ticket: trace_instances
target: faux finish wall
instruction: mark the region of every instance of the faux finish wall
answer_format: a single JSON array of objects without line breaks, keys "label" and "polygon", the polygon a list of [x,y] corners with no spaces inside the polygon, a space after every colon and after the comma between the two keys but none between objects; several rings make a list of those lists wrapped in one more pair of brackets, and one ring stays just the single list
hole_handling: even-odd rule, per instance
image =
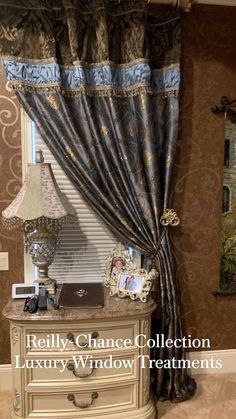
[{"label": "faux finish wall", "polygon": [[194,6],[190,14],[183,14],[183,41],[182,70],[183,78],[181,104],[181,131],[179,145],[179,151],[176,168],[173,206],[179,215],[182,222],[180,227],[174,231],[173,237],[181,295],[183,317],[187,332],[194,337],[205,337],[211,339],[212,349],[225,349],[236,348],[236,335],[235,331],[236,317],[236,297],[213,297],[211,292],[218,289],[219,277],[222,192],[224,140],[224,117],[213,114],[210,109],[213,104],[220,104],[220,97],[225,95],[232,99],[236,99],[236,7],[227,7],[201,6]]},{"label": "faux finish wall", "polygon": [[[222,95],[227,95],[232,99],[236,97],[236,7],[199,6],[193,6],[191,13],[182,15],[183,27],[183,45],[182,68],[183,77],[181,102],[182,112],[178,159],[176,168],[173,206],[181,217],[182,223],[173,233],[173,237],[181,295],[183,318],[187,333],[195,337],[206,337],[211,339],[213,349],[225,349],[236,348],[235,326],[236,322],[236,297],[214,297],[210,294],[217,289],[219,280],[221,203],[223,164],[224,130],[224,118],[211,114],[210,107],[214,104],[218,104]],[[0,205],[2,210],[13,199],[21,183],[20,127],[19,108],[13,94],[6,89],[6,81],[1,69],[0,78],[0,145]],[[23,247],[20,235],[15,232],[7,232],[0,227],[0,251],[10,251],[10,272],[0,272],[1,297],[0,302],[1,309],[11,294],[11,283],[21,281],[23,277]],[[0,316],[0,363],[9,363],[8,324]]]},{"label": "faux finish wall", "polygon": [[[5,75],[0,65],[0,212],[8,206],[18,192],[21,185],[21,144],[20,121],[20,111],[18,102],[14,94],[9,88]],[[9,348],[9,323],[3,317],[1,312],[3,307],[6,303],[11,295],[11,287],[12,283],[23,281],[23,248],[22,235],[16,230],[8,231],[0,223],[0,252],[9,252],[9,271],[0,271],[0,364],[10,363]]]}]

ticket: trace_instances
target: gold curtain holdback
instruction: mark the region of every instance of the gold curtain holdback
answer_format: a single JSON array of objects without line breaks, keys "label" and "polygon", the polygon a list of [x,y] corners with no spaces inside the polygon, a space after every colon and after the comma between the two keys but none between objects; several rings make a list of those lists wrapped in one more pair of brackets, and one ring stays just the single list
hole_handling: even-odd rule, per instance
[{"label": "gold curtain holdback", "polygon": [[175,209],[165,209],[163,213],[163,214],[160,219],[160,223],[164,226],[170,226],[174,227],[180,224],[180,220],[177,214],[174,210]]}]

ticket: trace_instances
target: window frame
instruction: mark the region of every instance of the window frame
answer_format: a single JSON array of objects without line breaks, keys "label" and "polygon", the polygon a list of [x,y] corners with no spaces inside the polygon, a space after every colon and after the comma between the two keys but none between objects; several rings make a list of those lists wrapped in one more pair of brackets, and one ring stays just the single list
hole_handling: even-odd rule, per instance
[{"label": "window frame", "polygon": [[[22,162],[22,182],[24,182],[27,171],[28,164],[34,162],[34,156],[35,152],[32,146],[32,138],[35,133],[34,130],[34,125],[31,120],[22,107],[21,108],[21,140]],[[33,265],[31,256],[24,251],[24,283],[31,283],[36,280],[37,272],[37,268]]]}]

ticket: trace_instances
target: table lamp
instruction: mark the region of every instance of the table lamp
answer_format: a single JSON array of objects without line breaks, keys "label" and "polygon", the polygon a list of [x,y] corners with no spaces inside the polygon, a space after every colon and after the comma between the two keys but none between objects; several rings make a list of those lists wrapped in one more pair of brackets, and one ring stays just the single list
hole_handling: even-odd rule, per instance
[{"label": "table lamp", "polygon": [[11,204],[2,212],[2,221],[5,226],[10,229],[21,227],[24,233],[25,243],[25,251],[31,255],[33,264],[38,268],[38,276],[37,281],[45,286],[50,294],[54,294],[56,289],[56,281],[48,276],[48,270],[49,266],[53,261],[55,253],[59,243],[59,234],[63,226],[67,223],[75,221],[75,210],[69,202],[66,196],[59,189],[52,171],[51,164],[44,163],[43,152],[40,150],[36,152],[36,164],[28,164],[28,173],[25,178],[23,185],[18,194]]}]

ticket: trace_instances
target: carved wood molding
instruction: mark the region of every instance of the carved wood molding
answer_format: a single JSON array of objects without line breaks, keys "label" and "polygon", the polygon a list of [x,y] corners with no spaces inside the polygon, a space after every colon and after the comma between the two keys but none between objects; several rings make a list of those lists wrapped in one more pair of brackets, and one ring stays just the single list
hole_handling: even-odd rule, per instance
[{"label": "carved wood molding", "polygon": [[15,412],[18,412],[20,409],[20,403],[21,401],[20,394],[16,388],[14,388],[13,403],[13,407]]},{"label": "carved wood molding", "polygon": [[11,332],[11,336],[13,345],[15,345],[19,340],[19,332],[17,327],[13,326]]}]

